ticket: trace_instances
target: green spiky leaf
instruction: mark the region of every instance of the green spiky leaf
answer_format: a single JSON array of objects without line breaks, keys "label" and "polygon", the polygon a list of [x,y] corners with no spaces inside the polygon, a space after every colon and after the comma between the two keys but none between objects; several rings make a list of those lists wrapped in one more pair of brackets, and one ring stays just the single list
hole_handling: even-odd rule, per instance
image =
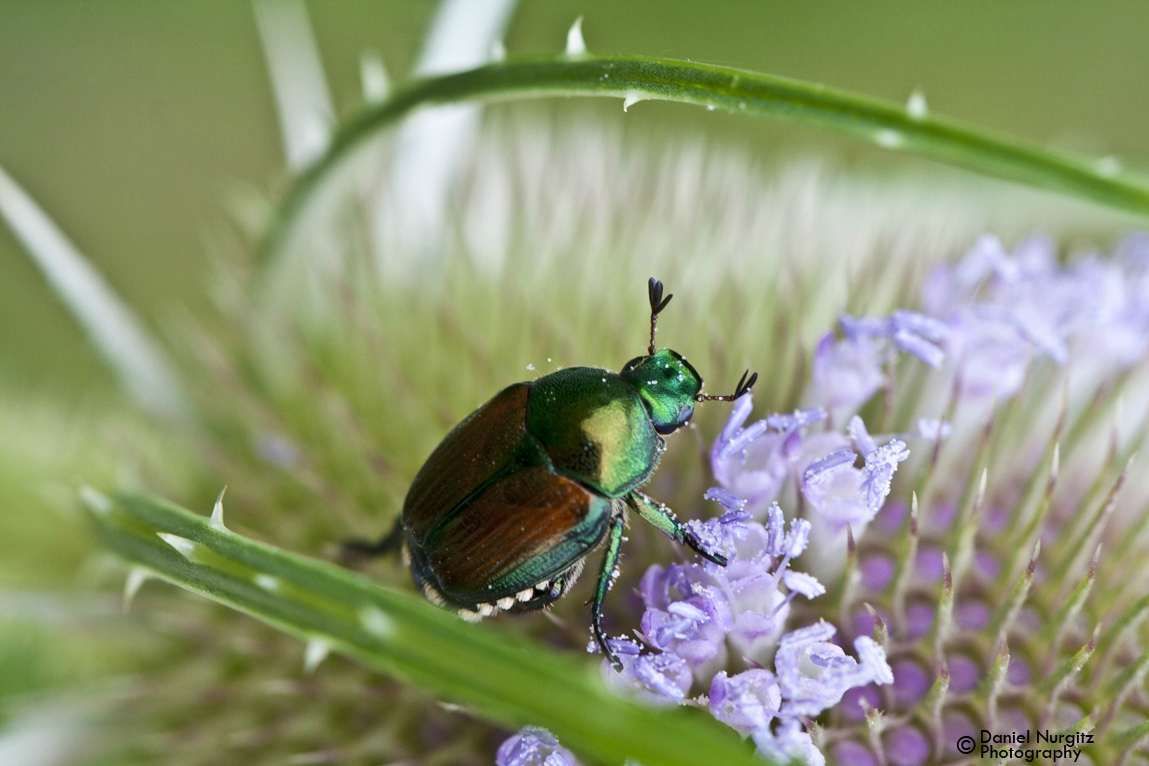
[{"label": "green spiky leaf", "polygon": [[309,642],[309,659],[321,659],[324,649],[342,653],[387,674],[475,710],[480,715],[507,726],[540,725],[552,730],[566,746],[600,763],[620,763],[632,758],[648,766],[709,763],[740,764],[762,763],[738,737],[699,711],[682,708],[649,708],[629,702],[609,692],[599,678],[597,664],[559,654],[489,625],[471,625],[409,593],[385,588],[331,564],[296,555],[250,540],[161,499],[128,493],[108,498],[88,489],[85,498],[101,542],[128,561],[168,581],[246,613]]},{"label": "green spiky leaf", "polygon": [[368,142],[409,113],[423,106],[453,102],[565,96],[622,97],[628,106],[642,100],[667,100],[814,126],[858,137],[889,149],[909,152],[995,177],[1068,194],[1141,215],[1149,215],[1149,182],[1090,160],[1068,156],[1016,139],[888,102],[791,79],[720,66],[656,58],[582,55],[534,57],[510,60],[459,73],[415,81],[383,103],[367,108],[338,130],[327,153],[302,174],[282,206],[263,245],[263,261],[272,262],[291,239],[294,226],[330,176]]}]

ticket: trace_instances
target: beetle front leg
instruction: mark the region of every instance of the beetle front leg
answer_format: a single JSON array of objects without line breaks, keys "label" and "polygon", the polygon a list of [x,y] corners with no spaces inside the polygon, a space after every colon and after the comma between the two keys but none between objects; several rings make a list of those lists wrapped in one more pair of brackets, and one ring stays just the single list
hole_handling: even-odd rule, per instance
[{"label": "beetle front leg", "polygon": [[592,629],[594,637],[606,658],[618,673],[623,671],[623,665],[609,645],[602,628],[602,606],[607,592],[612,584],[619,560],[625,519],[624,513],[620,510],[612,515],[607,536],[607,545],[604,554],[600,574],[595,587],[592,603]]},{"label": "beetle front leg", "polygon": [[721,566],[726,566],[728,561],[725,556],[705,550],[698,539],[686,527],[677,520],[669,508],[656,502],[640,492],[634,491],[627,496],[627,503],[639,516],[678,543],[686,545],[704,558]]}]

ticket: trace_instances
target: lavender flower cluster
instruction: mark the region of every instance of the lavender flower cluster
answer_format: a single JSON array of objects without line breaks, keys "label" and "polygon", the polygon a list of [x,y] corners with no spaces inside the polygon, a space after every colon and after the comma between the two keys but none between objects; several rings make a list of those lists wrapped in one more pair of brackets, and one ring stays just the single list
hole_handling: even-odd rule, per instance
[{"label": "lavender flower cluster", "polygon": [[[791,602],[798,595],[811,600],[826,590],[814,576],[791,569],[789,564],[806,550],[812,525],[804,519],[787,522],[777,502],[767,509],[765,523],[753,522],[742,501],[721,488],[713,488],[705,495],[727,508],[720,518],[687,523],[707,549],[725,554],[730,562],[725,568],[700,559],[695,563],[651,566],[639,586],[646,609],[641,620],[642,643],[626,637],[609,639],[624,668],[619,674],[604,660],[601,672],[610,688],[654,704],[684,704],[696,682],[709,683],[709,696],[696,701],[708,705],[712,716],[753,739],[761,752],[783,759],[798,758],[815,765],[826,763],[802,723],[839,702],[847,690],[872,683],[889,684],[894,680],[881,645],[864,635],[854,642],[857,660],[831,641],[837,629],[825,621],[784,633]],[[506,742],[499,752],[499,766],[573,766],[577,763],[545,732],[527,728]],[[731,649],[751,667],[731,676],[725,669]]]},{"label": "lavender flower cluster", "polygon": [[996,237],[984,234],[959,263],[936,267],[925,280],[921,302],[927,312],[943,321],[949,331],[945,352],[952,361],[963,399],[1008,399],[1021,389],[1031,360],[1044,356],[1063,366],[1072,359],[1076,370],[1099,379],[1141,361],[1149,345],[1149,234],[1141,233],[1123,240],[1113,257],[1087,256],[1064,268],[1058,262],[1054,242],[1040,236],[1020,241],[1011,256]]},{"label": "lavender flower cluster", "polygon": [[[726,568],[698,558],[694,563],[650,566],[639,586],[645,608],[638,640],[624,637],[609,639],[624,668],[619,674],[604,660],[602,670],[607,686],[652,704],[705,704],[715,718],[751,738],[762,753],[782,759],[797,758],[814,765],[826,763],[803,724],[839,702],[849,689],[894,681],[882,647],[866,635],[854,640],[855,659],[834,642],[836,627],[824,621],[786,632],[791,602],[798,596],[812,600],[826,591],[817,577],[789,566],[807,550],[815,524],[803,518],[787,522],[779,504],[772,499],[756,521],[745,500],[718,486],[704,495],[726,509],[722,517],[686,523],[705,548],[728,557]],[[869,521],[885,502],[896,466],[909,455],[904,442],[894,438],[879,447],[857,416],[850,421],[849,435],[827,440],[807,435],[808,427],[825,421],[825,411],[814,409],[770,417],[743,429],[752,406],[749,395],[741,399],[713,450],[715,474],[735,489],[755,472],[744,463],[763,442],[776,448],[763,453],[786,463],[782,478],[796,470],[811,506],[837,519]],[[500,748],[499,766],[575,764],[538,730],[523,730]],[[732,655],[750,667],[731,676],[727,671]],[[709,696],[689,697],[695,684],[709,687]],[[858,454],[846,444],[856,446],[865,462],[862,468],[853,467]],[[757,487],[777,493],[780,481]]]},{"label": "lavender flower cluster", "polygon": [[[864,635],[854,640],[855,659],[833,640],[837,629],[825,620],[786,632],[791,602],[798,596],[812,600],[826,591],[817,577],[789,566],[806,551],[803,566],[822,576],[839,577],[847,548],[847,527],[859,538],[886,502],[895,470],[910,455],[905,439],[944,440],[952,426],[937,419],[917,419],[913,432],[874,438],[856,412],[888,384],[893,360],[903,351],[938,371],[929,388],[958,394],[960,403],[987,406],[1017,394],[1034,360],[1043,356],[1062,366],[1075,354],[1087,360],[1082,366],[1100,376],[1130,366],[1149,349],[1149,236],[1126,240],[1115,259],[1086,258],[1067,268],[1058,265],[1052,243],[1042,239],[1024,240],[1010,256],[995,237],[985,235],[958,264],[936,267],[928,277],[923,292],[924,313],[899,310],[886,317],[840,317],[841,336],[829,332],[816,343],[807,408],[746,424],[753,406],[750,395],[739,399],[709,455],[717,486],[705,494],[726,509],[720,518],[687,523],[708,549],[727,555],[727,568],[707,562],[650,566],[642,580],[641,642],[625,637],[610,639],[624,666],[620,674],[603,662],[603,676],[613,688],[656,704],[705,703],[713,716],[754,741],[760,752],[774,759],[826,763],[804,724],[839,702],[848,690],[895,682],[882,645]],[[544,732],[525,728],[499,750],[498,766],[572,766],[577,762]],[[778,502],[787,486],[804,506],[804,517],[787,523]],[[750,668],[728,675],[731,654]],[[689,697],[694,684],[709,687],[709,696]]]},{"label": "lavender flower cluster", "polygon": [[[801,410],[791,414],[775,414],[744,428],[754,403],[748,395],[737,402],[726,426],[711,449],[711,464],[716,478],[723,486],[745,500],[752,517],[760,517],[766,505],[777,500],[786,482],[792,479],[808,507],[815,558],[807,563],[819,573],[827,574],[844,559],[847,524],[858,537],[885,503],[897,465],[908,458],[909,452],[904,440],[893,437],[879,447],[859,416],[852,416],[844,434],[827,430],[809,435],[809,427],[827,420],[827,411],[819,407]],[[855,467],[860,456],[863,466]]]}]

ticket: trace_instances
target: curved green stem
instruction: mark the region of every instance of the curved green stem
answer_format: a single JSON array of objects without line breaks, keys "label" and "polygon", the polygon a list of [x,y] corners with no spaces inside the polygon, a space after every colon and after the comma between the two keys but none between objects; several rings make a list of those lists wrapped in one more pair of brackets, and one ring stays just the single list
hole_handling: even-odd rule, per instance
[{"label": "curved green stem", "polygon": [[472,625],[410,593],[382,587],[339,567],[279,550],[243,537],[222,527],[222,519],[210,521],[157,498],[128,494],[108,498],[86,489],[83,495],[101,542],[133,564],[137,584],[142,576],[156,576],[248,614],[309,642],[308,656],[316,663],[330,648],[439,697],[473,707],[477,714],[514,729],[527,723],[547,727],[567,747],[597,763],[622,763],[630,759],[651,766],[694,766],[701,763],[762,764],[736,734],[696,709],[647,707],[632,703],[608,691],[598,676],[597,664],[552,651],[491,625]]},{"label": "curved green stem", "polygon": [[550,56],[507,61],[456,74],[415,81],[387,101],[360,113],[338,131],[327,153],[299,177],[280,209],[262,246],[262,261],[272,261],[290,237],[295,220],[332,171],[350,157],[354,150],[419,106],[452,102],[566,96],[616,97],[633,100],[668,100],[820,127],[863,138],[890,149],[909,152],[1000,178],[1068,194],[1149,217],[1149,183],[1101,163],[1066,156],[1008,136],[1001,136],[945,118],[911,114],[904,106],[785,78],[707,64],[639,57]]}]

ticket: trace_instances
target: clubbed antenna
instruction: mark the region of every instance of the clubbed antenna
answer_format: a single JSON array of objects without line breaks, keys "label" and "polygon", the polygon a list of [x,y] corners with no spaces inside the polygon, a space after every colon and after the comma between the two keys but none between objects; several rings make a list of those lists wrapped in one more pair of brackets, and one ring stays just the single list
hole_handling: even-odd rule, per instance
[{"label": "clubbed antenna", "polygon": [[655,337],[657,318],[658,314],[663,310],[670,301],[674,294],[668,295],[663,299],[663,293],[664,287],[662,282],[651,277],[648,283],[648,291],[651,310],[650,325],[650,339],[648,355],[653,355],[655,352]]},{"label": "clubbed antenna", "polygon": [[698,394],[695,398],[697,402],[712,401],[734,401],[750,391],[756,382],[758,375],[757,373],[750,374],[749,369],[743,373],[733,395],[712,395]]}]

